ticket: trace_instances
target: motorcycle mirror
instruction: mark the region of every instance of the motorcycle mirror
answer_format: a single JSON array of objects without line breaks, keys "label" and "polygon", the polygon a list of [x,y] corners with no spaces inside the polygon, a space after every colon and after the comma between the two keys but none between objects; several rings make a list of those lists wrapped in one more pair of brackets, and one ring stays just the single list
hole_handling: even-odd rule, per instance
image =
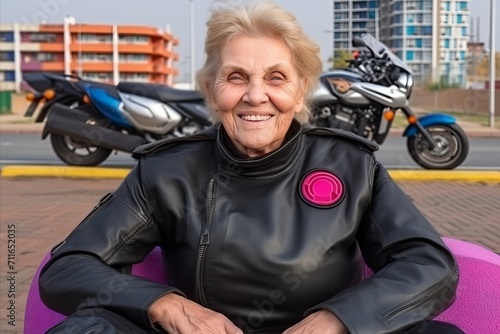
[{"label": "motorcycle mirror", "polygon": [[355,36],[352,41],[352,45],[355,47],[361,47],[365,46],[364,40],[359,37],[360,36]]},{"label": "motorcycle mirror", "polygon": [[391,73],[390,76],[391,81],[395,81],[399,78],[400,74],[400,69],[396,67],[395,67]]}]

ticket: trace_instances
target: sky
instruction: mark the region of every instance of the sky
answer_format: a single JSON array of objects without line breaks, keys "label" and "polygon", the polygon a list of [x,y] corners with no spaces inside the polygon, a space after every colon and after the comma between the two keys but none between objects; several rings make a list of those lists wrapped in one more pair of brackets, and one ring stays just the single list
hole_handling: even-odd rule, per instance
[{"label": "sky", "polygon": [[[201,67],[204,60],[203,46],[206,29],[205,25],[209,15],[209,10],[212,0],[0,0],[0,23],[32,23],[39,24],[43,22],[57,24],[62,24],[64,17],[68,15],[75,17],[77,23],[99,24],[140,25],[153,26],[165,31],[169,25],[171,33],[181,41],[175,50],[179,55],[177,66],[181,72],[176,82],[189,81],[191,67],[190,58],[191,51],[190,46],[191,11],[193,7],[195,71]],[[333,0],[276,0],[274,1],[290,11],[295,15],[307,34],[320,46],[322,59],[326,70],[326,61],[332,53],[332,40]],[[471,16],[480,20],[480,41],[484,41],[489,50],[490,12],[490,0],[471,0]],[[500,52],[500,23],[496,23],[495,38],[496,50]],[[496,0],[496,17],[500,17],[500,1]]]}]

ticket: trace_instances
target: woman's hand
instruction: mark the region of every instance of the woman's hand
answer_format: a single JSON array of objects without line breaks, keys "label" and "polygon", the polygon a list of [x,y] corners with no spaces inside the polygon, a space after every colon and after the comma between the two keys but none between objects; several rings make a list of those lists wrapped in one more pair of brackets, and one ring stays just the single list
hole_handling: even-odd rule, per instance
[{"label": "woman's hand", "polygon": [[156,300],[150,307],[148,311],[149,316],[152,322],[161,326],[167,332],[171,334],[194,334],[198,333],[231,334],[244,334],[241,330],[233,324],[230,320],[220,313],[213,311],[174,293],[170,293]]},{"label": "woman's hand", "polygon": [[348,334],[349,332],[345,326],[334,314],[329,311],[325,310],[321,310],[311,314],[295,325],[289,328],[282,333],[285,334],[311,334],[315,333],[320,334]]}]

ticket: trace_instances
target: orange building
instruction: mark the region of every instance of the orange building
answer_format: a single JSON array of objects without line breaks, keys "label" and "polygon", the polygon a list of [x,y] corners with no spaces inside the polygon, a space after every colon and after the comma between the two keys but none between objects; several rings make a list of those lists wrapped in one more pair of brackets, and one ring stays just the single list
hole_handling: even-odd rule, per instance
[{"label": "orange building", "polygon": [[17,92],[20,88],[23,72],[46,71],[56,73],[74,74],[86,79],[114,83],[121,81],[152,82],[172,85],[174,77],[179,73],[173,63],[178,60],[178,54],[173,51],[179,40],[171,34],[153,27],[140,26],[77,24],[72,17],[66,17],[63,25],[53,24],[43,24],[38,26],[18,24],[8,25],[4,24],[0,25],[0,64],[4,65],[0,73],[0,82],[5,89],[12,85]]}]

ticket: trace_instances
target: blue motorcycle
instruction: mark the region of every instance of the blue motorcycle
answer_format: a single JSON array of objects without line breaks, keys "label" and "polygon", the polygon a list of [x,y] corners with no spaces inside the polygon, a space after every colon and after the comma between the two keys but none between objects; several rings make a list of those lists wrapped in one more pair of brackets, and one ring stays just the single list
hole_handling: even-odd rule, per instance
[{"label": "blue motorcycle", "polygon": [[130,153],[138,146],[166,138],[180,137],[193,134],[211,125],[212,121],[208,109],[205,105],[203,97],[196,91],[175,89],[164,85],[147,83],[123,82],[115,86],[86,82],[84,86],[86,104],[73,108],[63,104],[54,104],[51,108],[45,126],[43,135],[60,136],[66,139],[61,145],[53,146],[55,152],[61,160],[71,165],[86,166],[96,166],[106,160],[113,151],[121,151]]}]

